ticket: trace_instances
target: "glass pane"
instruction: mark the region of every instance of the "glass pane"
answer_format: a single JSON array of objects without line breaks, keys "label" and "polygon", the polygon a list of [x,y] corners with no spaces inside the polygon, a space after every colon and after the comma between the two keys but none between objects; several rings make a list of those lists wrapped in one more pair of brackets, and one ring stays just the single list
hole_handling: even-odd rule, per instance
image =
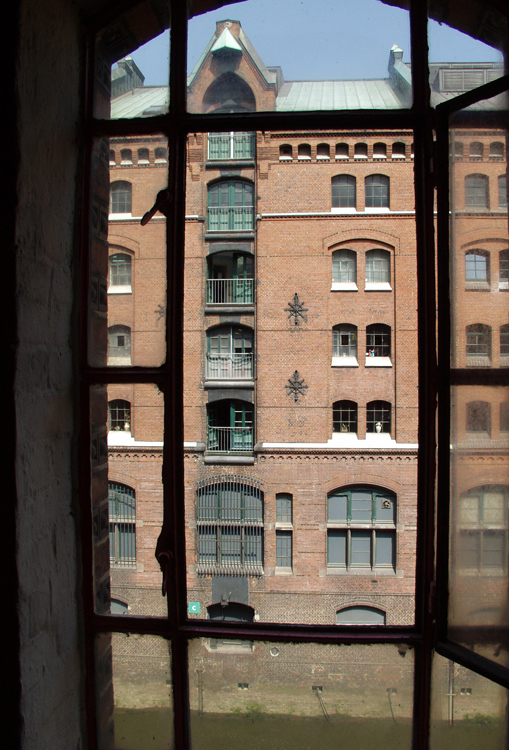
[{"label": "glass pane", "polygon": [[474,750],[481,747],[487,750],[502,750],[507,744],[507,734],[506,713],[507,693],[502,687],[472,671],[435,653],[433,661],[432,705],[430,732],[430,750],[448,750],[453,747]]},{"label": "glass pane", "polygon": [[90,239],[89,339],[88,352],[89,363],[94,366],[161,365],[165,356],[166,272],[166,225],[167,195],[164,190],[167,183],[167,141],[162,135],[102,139],[96,142],[92,156],[92,169]]},{"label": "glass pane", "polygon": [[145,750],[149,748],[156,750],[170,750],[174,749],[173,732],[173,708],[171,678],[171,644],[163,639],[149,635],[114,633],[98,634],[95,643],[98,750]]},{"label": "glass pane", "polygon": [[[274,4],[267,0],[249,0],[233,10],[227,6],[189,20],[188,68],[188,107],[191,112],[285,111],[371,109],[402,109],[412,105],[412,86],[410,66],[410,40],[408,12],[370,0],[362,0],[354,6],[346,0],[341,0],[327,23],[310,0],[297,3],[287,0]],[[228,144],[214,137],[214,158],[231,151]],[[299,149],[300,159],[310,159],[310,146]],[[320,158],[326,160],[331,152],[323,145],[319,151]]]},{"label": "glass pane", "polygon": [[[414,168],[410,153],[413,134],[399,130],[363,133],[368,155],[364,163],[353,159],[358,134],[339,130],[314,133],[254,132],[254,159],[229,159],[211,159],[211,133],[190,134],[187,153],[184,318],[184,446],[188,612],[192,618],[207,618],[222,601],[250,606],[260,622],[336,623],[336,606],[362,602],[380,609],[387,625],[413,623],[417,476],[417,371],[416,310],[408,307],[408,298],[415,298],[415,227],[413,209]],[[365,280],[368,259],[387,261],[388,276],[381,269],[374,289],[358,283],[333,283],[335,258],[355,259],[356,280]],[[382,169],[394,186],[386,215],[365,209],[365,177]],[[332,178],[347,169],[357,181],[355,216],[339,215],[332,207]],[[404,143],[407,156],[381,166],[374,158],[374,144],[385,144],[389,154],[393,143]],[[350,336],[350,356],[331,359],[335,331]],[[291,531],[292,565],[282,565],[283,553],[279,531]],[[378,332],[371,349],[387,349],[387,356],[363,356],[373,328]],[[347,166],[334,157],[337,144],[345,144],[353,158]],[[301,145],[309,145],[311,157],[303,163],[298,156]],[[281,500],[292,496],[292,512],[284,513]],[[238,133],[223,134],[232,148]],[[320,160],[329,146],[330,163]],[[376,552],[377,529],[384,533]]]},{"label": "glass pane", "polygon": [[156,386],[148,384],[110,384],[104,387],[96,386],[90,390],[91,406],[92,459],[92,495],[94,542],[94,574],[96,597],[96,611],[116,614],[161,615],[166,614],[166,605],[161,593],[161,574],[153,553],[162,523],[163,507],[161,474],[163,438],[163,396]]},{"label": "glass pane", "polygon": [[96,37],[95,66],[94,116],[103,119],[111,119],[158,116],[167,112],[169,101],[169,49],[170,45],[169,22],[169,7],[162,2],[156,8],[149,2],[143,2],[116,20]]},{"label": "glass pane", "polygon": [[218,639],[216,648],[211,651],[208,639],[191,641],[189,649],[189,683],[191,706],[191,735],[193,750],[221,750],[225,747],[247,745],[254,750],[264,748],[306,750],[311,747],[337,748],[339,734],[343,750],[354,750],[369,746],[375,736],[379,748],[411,748],[413,677],[413,653],[404,646],[322,646],[317,644],[249,643]]},{"label": "glass pane", "polygon": [[[507,575],[509,484],[509,473],[505,459],[509,445],[509,434],[500,431],[500,405],[509,400],[509,389],[501,387],[461,386],[452,390],[452,426],[454,438],[451,457],[451,543],[449,618],[452,637],[494,658],[499,637],[494,630],[508,625],[507,600]],[[488,405],[491,418],[488,431],[469,432],[468,413],[473,402]]]},{"label": "glass pane", "polygon": [[[430,5],[430,16],[438,15],[436,19],[430,18],[428,25],[431,100],[432,106],[489,82],[504,75],[503,55],[501,51],[504,42],[501,23],[505,24],[501,14],[494,9],[487,10],[481,21],[458,13],[452,19],[452,9]],[[465,25],[461,31],[451,26],[459,24]]]}]

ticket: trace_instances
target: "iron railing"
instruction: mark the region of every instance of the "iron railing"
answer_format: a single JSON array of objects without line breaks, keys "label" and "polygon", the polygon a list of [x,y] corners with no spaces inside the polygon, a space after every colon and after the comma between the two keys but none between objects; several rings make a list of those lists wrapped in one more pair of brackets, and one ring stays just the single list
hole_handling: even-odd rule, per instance
[{"label": "iron railing", "polygon": [[249,353],[219,355],[207,353],[206,358],[206,377],[209,379],[231,379],[235,380],[250,379],[253,377],[253,355],[250,351]]},{"label": "iron railing", "polygon": [[207,304],[253,304],[254,298],[254,279],[207,279]]},{"label": "iron railing", "polygon": [[211,452],[227,454],[252,452],[253,448],[253,427],[211,427],[210,425],[207,429],[207,451]]},{"label": "iron railing", "polygon": [[221,206],[217,207],[209,207],[207,210],[207,231],[246,231],[253,230],[254,226],[254,210],[253,206]]}]

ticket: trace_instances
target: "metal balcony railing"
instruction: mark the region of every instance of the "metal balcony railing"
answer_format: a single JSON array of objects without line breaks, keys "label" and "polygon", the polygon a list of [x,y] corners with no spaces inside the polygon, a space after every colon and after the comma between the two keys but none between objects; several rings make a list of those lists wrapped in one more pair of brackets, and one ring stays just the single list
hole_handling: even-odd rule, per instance
[{"label": "metal balcony railing", "polygon": [[254,210],[253,206],[222,206],[218,207],[209,207],[207,210],[207,227],[208,231],[246,231],[253,230],[254,226]]},{"label": "metal balcony railing", "polygon": [[253,159],[255,151],[255,133],[242,133],[225,133],[209,134],[208,139],[208,156],[209,160],[220,160]]},{"label": "metal balcony railing", "polygon": [[253,304],[254,296],[254,279],[207,279],[207,304],[240,304],[249,305]]},{"label": "metal balcony railing", "polygon": [[217,453],[227,454],[244,453],[252,452],[253,448],[253,427],[209,427],[207,429],[207,451]]},{"label": "metal balcony railing", "polygon": [[208,353],[206,356],[206,377],[209,379],[226,379],[239,380],[252,379],[253,375],[253,354],[249,352],[250,353],[218,355]]}]

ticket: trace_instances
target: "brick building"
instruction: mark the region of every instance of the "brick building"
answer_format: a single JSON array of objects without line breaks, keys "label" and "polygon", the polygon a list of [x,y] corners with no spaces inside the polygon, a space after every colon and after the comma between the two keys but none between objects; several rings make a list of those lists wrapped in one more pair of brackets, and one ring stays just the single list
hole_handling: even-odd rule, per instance
[{"label": "brick building", "polygon": [[[415,212],[412,132],[401,130],[334,130],[315,132],[196,133],[188,138],[185,260],[184,359],[185,469],[188,584],[191,616],[268,622],[409,624],[413,623],[417,476],[417,374]],[[139,221],[166,184],[167,154],[163,137],[110,138],[110,180],[108,326],[108,364],[160,365],[164,350],[166,221],[158,212],[143,227]],[[500,131],[466,131],[455,134],[456,351],[457,366],[502,366],[509,357],[505,319],[508,263],[505,137]],[[118,611],[165,613],[154,549],[162,515],[161,454],[163,434],[162,399],[155,385],[109,385],[110,546],[112,597]],[[265,67],[237,21],[220,23],[188,81],[188,102],[193,112],[314,109],[318,97],[334,97],[336,107],[348,109],[347,89],[367,108],[396,108],[408,105],[410,72],[397,45],[390,50],[387,80],[297,83],[285,81],[281,69]],[[493,570],[493,578],[472,604],[470,591],[460,604],[482,620],[499,600],[506,560],[508,482],[503,465],[509,428],[506,393],[487,389],[481,400],[462,394],[456,406],[458,480],[454,488],[466,508],[457,530],[461,575]],[[165,87],[143,87],[143,76],[128,57],[114,73],[113,116],[149,116],[165,110]],[[468,87],[461,64],[445,64],[432,69],[432,93],[437,103]],[[479,64],[469,72],[489,81],[501,73],[494,64]],[[479,514],[491,501],[491,522]],[[482,483],[476,465],[485,466]]]}]

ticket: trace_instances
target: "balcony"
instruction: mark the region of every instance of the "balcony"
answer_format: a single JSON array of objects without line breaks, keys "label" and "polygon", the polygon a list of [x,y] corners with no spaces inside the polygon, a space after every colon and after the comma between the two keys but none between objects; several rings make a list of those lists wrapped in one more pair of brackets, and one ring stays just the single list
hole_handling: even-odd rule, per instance
[{"label": "balcony", "polygon": [[255,133],[250,133],[233,132],[227,133],[208,134],[208,157],[209,161],[244,160],[253,160],[255,152]]},{"label": "balcony", "polygon": [[245,305],[252,305],[254,298],[254,279],[207,279],[207,304],[222,304]]},{"label": "balcony", "polygon": [[218,355],[207,353],[206,358],[206,379],[231,380],[248,380],[253,378],[253,355],[251,351],[247,353]]},{"label": "balcony", "polygon": [[254,206],[212,206],[207,209],[207,231],[216,232],[230,232],[253,231],[254,227]]},{"label": "balcony", "polygon": [[251,453],[253,450],[253,427],[213,427],[209,426],[207,429],[207,451],[212,453],[232,455],[244,453]]}]

